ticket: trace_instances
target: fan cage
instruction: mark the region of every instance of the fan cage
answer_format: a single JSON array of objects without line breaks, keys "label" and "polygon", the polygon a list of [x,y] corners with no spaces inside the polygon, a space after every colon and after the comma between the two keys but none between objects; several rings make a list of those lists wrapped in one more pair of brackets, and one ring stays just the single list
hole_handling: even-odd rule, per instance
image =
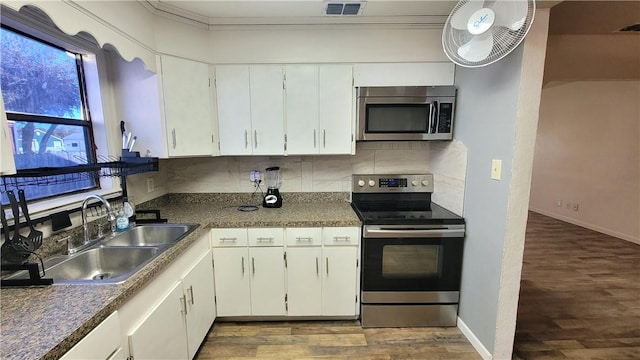
[{"label": "fan cage", "polygon": [[[498,61],[506,56],[517,47],[524,39],[529,30],[534,19],[535,9],[535,0],[526,0],[528,7],[526,16],[522,26],[515,31],[503,26],[494,26],[489,30],[493,37],[494,44],[490,53],[485,59],[476,62],[468,60],[458,55],[458,48],[470,41],[474,36],[467,31],[455,29],[451,25],[451,18],[456,11],[470,1],[462,1],[457,3],[451,12],[446,22],[443,30],[442,41],[444,52],[451,61],[460,66],[472,68],[486,66]],[[495,1],[484,1],[484,7],[491,7],[500,0]]]}]

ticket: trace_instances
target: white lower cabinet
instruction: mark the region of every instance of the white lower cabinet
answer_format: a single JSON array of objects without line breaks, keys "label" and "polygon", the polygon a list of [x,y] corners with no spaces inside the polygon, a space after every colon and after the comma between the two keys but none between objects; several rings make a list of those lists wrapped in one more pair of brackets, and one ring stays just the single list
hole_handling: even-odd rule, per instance
[{"label": "white lower cabinet", "polygon": [[358,274],[360,227],[328,227],[324,228],[286,228],[212,229],[217,316],[355,316],[358,312],[358,293],[359,289]]},{"label": "white lower cabinet", "polygon": [[212,229],[212,241],[214,257],[214,269],[216,288],[216,304],[218,316],[280,316],[286,314],[285,303],[285,287],[283,233],[283,228],[254,228],[250,229]]},{"label": "white lower cabinet", "polygon": [[215,318],[215,308],[213,304],[214,294],[211,250],[200,258],[169,291],[159,304],[145,317],[139,325],[129,336],[130,353],[135,360],[148,359],[192,359],[209,330]]},{"label": "white lower cabinet", "polygon": [[214,258],[214,266],[216,293],[216,308],[218,316],[243,316],[251,313],[251,307],[248,260],[249,262],[248,249],[245,247],[214,248],[213,252]]},{"label": "white lower cabinet", "polygon": [[212,325],[216,317],[212,251],[210,247],[210,231],[197,240],[182,254],[122,306],[119,310],[122,336],[122,342],[129,345],[126,354],[129,359],[137,360],[150,359],[192,359]]},{"label": "white lower cabinet", "polygon": [[359,227],[326,227],[324,228],[286,228],[287,246],[287,286],[289,316],[353,316],[357,314],[358,275],[359,249]]},{"label": "white lower cabinet", "polygon": [[103,360],[122,360],[126,359],[126,352],[122,351],[120,324],[117,310],[109,316],[87,335],[61,358],[61,360],[84,360],[88,359]]}]

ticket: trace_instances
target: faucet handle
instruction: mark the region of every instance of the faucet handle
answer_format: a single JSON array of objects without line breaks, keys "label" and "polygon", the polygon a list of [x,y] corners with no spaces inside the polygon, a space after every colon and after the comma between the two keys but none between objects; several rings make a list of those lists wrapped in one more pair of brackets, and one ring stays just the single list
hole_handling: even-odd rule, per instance
[{"label": "faucet handle", "polygon": [[66,254],[71,254],[75,251],[74,250],[72,243],[72,236],[67,236],[56,241],[57,243],[66,242]]},{"label": "faucet handle", "polygon": [[104,236],[103,229],[104,223],[97,222],[96,225],[98,229],[97,233],[97,237],[100,238]]}]

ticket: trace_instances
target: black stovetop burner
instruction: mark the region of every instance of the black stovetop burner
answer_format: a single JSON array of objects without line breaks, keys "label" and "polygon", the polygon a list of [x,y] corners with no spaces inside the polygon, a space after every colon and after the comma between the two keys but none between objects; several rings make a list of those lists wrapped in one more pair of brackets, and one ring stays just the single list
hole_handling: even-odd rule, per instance
[{"label": "black stovetop burner", "polygon": [[377,209],[359,207],[357,203],[352,202],[352,207],[364,225],[414,225],[423,224],[427,225],[434,224],[465,224],[464,219],[458,215],[434,203],[429,204],[428,209],[404,211],[406,210],[386,210],[381,207]]}]

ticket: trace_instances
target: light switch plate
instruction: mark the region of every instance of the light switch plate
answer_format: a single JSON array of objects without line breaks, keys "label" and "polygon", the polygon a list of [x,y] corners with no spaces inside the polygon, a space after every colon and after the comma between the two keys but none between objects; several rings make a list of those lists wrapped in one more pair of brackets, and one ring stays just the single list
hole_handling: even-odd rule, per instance
[{"label": "light switch plate", "polygon": [[491,179],[496,180],[501,180],[501,171],[502,161],[498,159],[493,159],[491,165]]}]

